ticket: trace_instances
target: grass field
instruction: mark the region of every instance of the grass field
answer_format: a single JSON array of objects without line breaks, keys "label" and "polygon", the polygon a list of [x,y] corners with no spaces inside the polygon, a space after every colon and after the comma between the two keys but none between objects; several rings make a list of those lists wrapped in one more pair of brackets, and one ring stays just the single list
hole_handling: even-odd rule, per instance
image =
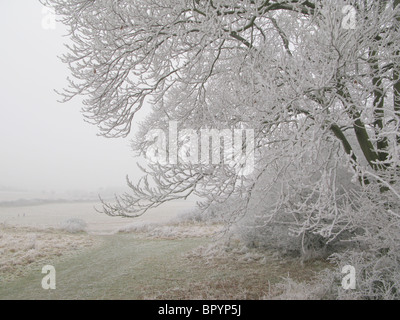
[{"label": "grass field", "polygon": [[[92,235],[85,233],[69,234],[59,230],[41,230],[1,226],[0,248],[3,258],[0,262],[0,299],[269,299],[279,294],[274,287],[289,275],[293,280],[303,281],[310,280],[316,271],[327,267],[326,262],[316,261],[303,264],[296,260],[280,259],[269,253],[259,253],[246,250],[226,250],[219,246],[212,234],[216,230],[207,226],[187,225],[176,227],[179,232],[174,232],[174,226],[169,226],[168,232],[154,232],[157,228],[143,232],[118,233],[110,235]],[[41,286],[41,280],[45,275],[41,273],[42,267],[48,264],[56,268],[56,290],[44,290]]]}]

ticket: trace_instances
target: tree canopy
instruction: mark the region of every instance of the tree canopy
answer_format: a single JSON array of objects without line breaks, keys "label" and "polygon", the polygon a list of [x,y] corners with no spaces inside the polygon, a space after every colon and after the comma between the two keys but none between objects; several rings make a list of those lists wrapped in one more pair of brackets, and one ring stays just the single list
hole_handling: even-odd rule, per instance
[{"label": "tree canopy", "polygon": [[[182,154],[198,155],[199,144],[192,142],[194,133],[204,130],[250,130],[253,134],[242,140],[240,149],[254,149],[254,167],[249,174],[238,174],[237,168],[221,160],[217,163],[189,161],[150,162],[143,170],[146,175],[137,183],[127,179],[131,192],[118,196],[115,203],[104,203],[104,211],[111,216],[137,216],[166,201],[196,195],[205,200],[201,205],[205,209],[216,202],[229,204],[230,217],[234,219],[252,214],[261,225],[276,221],[289,226],[290,232],[305,239],[306,234],[319,235],[328,243],[347,231],[370,246],[373,254],[392,251],[395,262],[399,236],[400,183],[399,179],[400,73],[400,0],[327,0],[321,1],[279,0],[41,0],[45,5],[53,6],[68,29],[72,42],[62,60],[69,64],[73,78],[63,94],[65,101],[79,94],[85,96],[83,113],[87,120],[98,126],[100,134],[106,137],[129,136],[135,115],[142,108],[149,108],[149,113],[133,143],[134,150],[145,155],[154,143],[153,136],[149,137],[149,132],[170,132],[171,122],[184,134],[161,142],[170,146],[173,139]],[[225,134],[223,146],[230,145]],[[371,242],[371,237],[387,240]],[[166,159],[170,155],[173,150],[166,149]]]}]

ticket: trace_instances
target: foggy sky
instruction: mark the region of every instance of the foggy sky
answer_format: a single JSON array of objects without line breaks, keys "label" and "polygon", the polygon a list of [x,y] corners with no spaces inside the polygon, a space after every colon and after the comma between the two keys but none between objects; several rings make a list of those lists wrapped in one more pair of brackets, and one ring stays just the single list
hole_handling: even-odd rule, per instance
[{"label": "foggy sky", "polygon": [[66,50],[63,43],[67,40],[61,36],[66,34],[65,27],[57,22],[55,29],[44,29],[41,24],[44,17],[41,5],[38,0],[1,0],[0,5],[0,37],[1,41],[0,78],[0,188],[6,186],[15,188],[37,190],[52,190],[85,189],[96,190],[100,187],[124,186],[126,173],[133,179],[140,174],[136,168],[134,155],[129,146],[132,135],[127,139],[107,139],[96,135],[98,131],[97,127],[84,122],[81,112],[81,97],[66,103],[56,102],[61,98],[54,91],[66,87],[69,70],[58,58]]}]

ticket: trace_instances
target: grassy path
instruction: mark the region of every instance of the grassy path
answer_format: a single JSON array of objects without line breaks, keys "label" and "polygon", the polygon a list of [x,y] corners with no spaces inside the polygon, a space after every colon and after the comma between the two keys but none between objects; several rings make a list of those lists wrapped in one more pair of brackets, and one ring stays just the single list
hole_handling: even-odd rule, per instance
[{"label": "grassy path", "polygon": [[[99,245],[84,250],[71,256],[49,258],[43,265],[30,266],[26,274],[8,282],[0,282],[0,299],[113,299],[117,300],[130,299],[259,299],[268,295],[273,286],[289,275],[296,280],[309,280],[315,272],[327,267],[327,263],[316,261],[302,266],[298,261],[284,259],[278,260],[267,256],[263,261],[242,259],[247,255],[237,256],[233,255],[210,258],[192,253],[194,249],[212,242],[210,237],[182,238],[173,240],[141,238],[132,233],[106,236],[101,236]],[[41,267],[46,264],[53,265],[56,270],[56,290],[44,290],[41,286],[42,279],[45,275],[41,273]]]},{"label": "grassy path", "polygon": [[202,244],[207,243],[207,239],[160,240],[140,239],[130,234],[119,234],[108,236],[100,247],[88,250],[75,256],[65,259],[56,259],[47,262],[56,268],[56,290],[44,290],[41,286],[41,280],[45,275],[41,273],[41,268],[34,269],[27,275],[10,282],[0,284],[0,299],[142,299],[149,295],[157,295],[163,290],[171,287],[171,283],[179,283],[191,277],[190,269],[186,270],[182,268],[183,260],[182,254]]}]

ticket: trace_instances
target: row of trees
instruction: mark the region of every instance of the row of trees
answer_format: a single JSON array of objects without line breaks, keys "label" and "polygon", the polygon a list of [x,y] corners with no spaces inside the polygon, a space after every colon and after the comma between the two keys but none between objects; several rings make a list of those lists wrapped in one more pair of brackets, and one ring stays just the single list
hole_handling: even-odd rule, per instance
[{"label": "row of trees", "polygon": [[[104,203],[104,210],[108,215],[137,216],[166,201],[187,197],[193,194],[201,197],[204,210],[214,203],[234,202],[228,220],[246,217],[259,239],[264,226],[280,226],[278,236],[289,233],[299,239],[303,252],[307,251],[307,243],[321,243],[324,248],[338,240],[350,240],[370,255],[361,257],[355,248],[351,254],[335,256],[343,263],[351,261],[361,269],[362,295],[372,297],[391,297],[399,294],[400,282],[394,277],[398,263],[400,185],[399,181],[400,71],[400,0],[309,1],[289,0],[168,0],[42,0],[47,5],[53,6],[69,29],[72,44],[63,59],[69,65],[74,78],[63,94],[66,100],[80,94],[85,96],[83,112],[88,120],[99,126],[100,133],[106,137],[128,136],[138,109],[151,107],[151,111],[134,142],[134,149],[145,154],[151,142],[145,136],[152,129],[167,129],[169,121],[178,121],[181,129],[252,129],[255,136],[255,169],[251,175],[238,175],[236,169],[224,164],[148,164],[143,179],[136,184],[128,181],[131,192],[120,196],[114,204]],[[388,262],[381,268],[376,267],[384,255]]]}]

